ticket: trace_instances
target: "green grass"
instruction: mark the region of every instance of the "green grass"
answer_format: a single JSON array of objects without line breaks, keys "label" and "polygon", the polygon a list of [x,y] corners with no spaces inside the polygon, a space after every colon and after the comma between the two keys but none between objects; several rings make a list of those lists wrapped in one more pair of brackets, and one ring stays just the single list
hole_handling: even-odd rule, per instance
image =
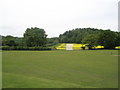
[{"label": "green grass", "polygon": [[117,58],[118,51],[116,50],[82,50],[80,51],[3,51],[3,88],[117,88],[118,86],[118,56]]}]

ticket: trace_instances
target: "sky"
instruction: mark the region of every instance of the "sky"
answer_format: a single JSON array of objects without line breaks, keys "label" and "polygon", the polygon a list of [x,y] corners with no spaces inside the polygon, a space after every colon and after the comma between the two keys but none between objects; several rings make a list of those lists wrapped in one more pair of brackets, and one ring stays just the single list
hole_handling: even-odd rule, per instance
[{"label": "sky", "polygon": [[0,6],[0,35],[10,35],[19,37],[23,37],[23,33],[25,32],[27,28],[36,27],[41,28],[45,30],[48,37],[57,37],[61,34],[62,34],[66,31],[71,30],[77,28],[89,28],[87,27],[102,29],[110,29],[113,31],[118,31],[118,1],[120,0],[0,0],[1,1]]}]

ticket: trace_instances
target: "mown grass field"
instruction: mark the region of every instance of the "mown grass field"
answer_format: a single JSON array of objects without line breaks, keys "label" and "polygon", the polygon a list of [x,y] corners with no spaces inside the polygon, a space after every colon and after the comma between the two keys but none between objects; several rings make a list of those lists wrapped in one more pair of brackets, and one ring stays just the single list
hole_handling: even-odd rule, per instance
[{"label": "mown grass field", "polygon": [[116,50],[82,50],[78,51],[3,51],[3,88],[117,88],[118,86],[118,55],[118,51]]}]

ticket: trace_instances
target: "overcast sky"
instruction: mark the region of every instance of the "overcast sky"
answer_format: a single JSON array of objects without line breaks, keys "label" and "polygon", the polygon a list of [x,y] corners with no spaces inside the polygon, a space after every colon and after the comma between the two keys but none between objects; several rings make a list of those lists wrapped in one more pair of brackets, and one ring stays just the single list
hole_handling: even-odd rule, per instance
[{"label": "overcast sky", "polygon": [[117,31],[118,29],[118,1],[120,0],[1,0],[0,5],[0,34],[3,35],[11,35],[15,36],[22,37],[24,32],[25,32],[26,28],[35,27],[43,28],[46,32],[48,35],[48,37],[54,37],[58,36],[66,31],[71,30],[75,28],[87,28],[87,27],[103,29],[110,29],[114,31]]}]

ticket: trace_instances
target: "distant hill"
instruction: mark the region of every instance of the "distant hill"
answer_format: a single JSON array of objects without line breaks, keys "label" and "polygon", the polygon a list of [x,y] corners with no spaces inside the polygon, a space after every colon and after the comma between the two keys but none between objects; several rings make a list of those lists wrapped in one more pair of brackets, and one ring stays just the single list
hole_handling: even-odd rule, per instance
[{"label": "distant hill", "polygon": [[61,43],[83,43],[81,42],[84,37],[89,34],[96,34],[104,30],[100,29],[90,28],[77,28],[75,29],[74,29],[67,31],[62,34],[59,35],[59,39]]}]

